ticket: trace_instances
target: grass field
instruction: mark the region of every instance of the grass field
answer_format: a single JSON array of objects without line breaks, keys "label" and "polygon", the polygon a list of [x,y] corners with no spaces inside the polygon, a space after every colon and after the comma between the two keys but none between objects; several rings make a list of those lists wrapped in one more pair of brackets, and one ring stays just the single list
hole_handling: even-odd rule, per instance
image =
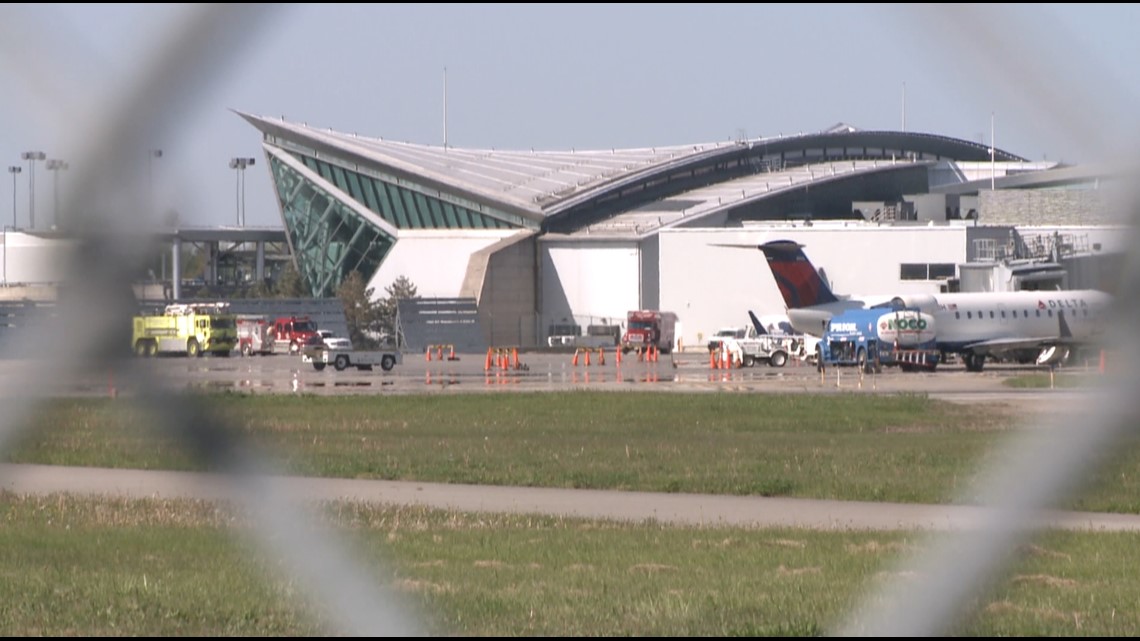
[{"label": "grass field", "polygon": [[[382,585],[389,587],[428,634],[475,636],[814,636],[828,633],[856,598],[894,574],[899,555],[922,549],[916,534],[680,527],[520,516],[477,515],[406,508],[379,508],[347,503],[325,506],[326,521],[359,544],[359,563]],[[244,537],[247,523],[223,506],[194,501],[140,500],[80,500],[62,496],[27,498],[0,493],[0,632],[7,636],[309,636],[340,632],[329,618],[305,599],[304,587],[289,580]],[[1136,572],[1140,534],[1049,533],[1023,548],[1006,580],[985,595],[957,633],[974,636],[1134,636],[1140,633],[1140,576]]]},{"label": "grass field", "polygon": [[[705,493],[900,502],[969,502],[978,469],[1022,418],[1001,407],[954,405],[919,396],[610,393],[585,391],[565,393],[360,397],[218,395],[201,398],[223,419],[234,439],[248,439],[273,453],[284,471],[302,475],[481,484]],[[151,417],[130,403],[106,399],[61,400],[44,410],[6,459],[13,462],[151,469],[202,469],[207,466],[171,436],[157,431]],[[1137,447],[1128,446],[1090,478],[1091,487],[1068,506],[1091,511],[1140,513],[1140,458]]]},{"label": "grass field", "polygon": [[[544,394],[364,397],[271,397],[228,394],[201,397],[235,441],[251,441],[274,453],[284,470],[309,475],[562,487],[580,487],[895,501],[964,501],[977,469],[1021,422],[1009,408],[951,406],[922,396],[657,394],[573,392]],[[916,533],[665,526],[529,516],[477,514],[339,503],[322,506],[327,522],[360,545],[359,565],[396,593],[428,634],[469,636],[811,636],[827,634],[855,600],[897,571],[895,562],[924,544]],[[343,632],[305,597],[304,586],[280,574],[280,559],[269,559],[244,536],[247,524],[224,505],[193,501],[24,497],[0,492],[0,633],[7,635],[309,636]],[[1053,532],[1023,548],[1006,580],[978,599],[976,611],[954,632],[974,636],[1133,636],[1140,633],[1140,576],[1136,575],[1140,534]],[[161,469],[206,469],[181,441],[157,431],[150,415],[123,399],[60,400],[44,410],[6,459],[17,462]],[[1136,513],[1140,464],[1135,447],[1122,447],[1072,507]]]}]

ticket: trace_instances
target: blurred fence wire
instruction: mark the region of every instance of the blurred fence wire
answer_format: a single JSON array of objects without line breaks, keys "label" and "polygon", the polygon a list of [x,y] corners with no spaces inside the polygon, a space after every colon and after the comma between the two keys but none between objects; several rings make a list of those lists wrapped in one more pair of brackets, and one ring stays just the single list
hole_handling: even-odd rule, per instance
[{"label": "blurred fence wire", "polygon": [[[320,528],[278,489],[256,452],[234,439],[239,430],[229,429],[197,399],[177,395],[138,372],[121,346],[126,344],[134,303],[130,284],[152,243],[146,199],[140,199],[134,160],[157,134],[179,126],[175,120],[223,75],[225,58],[272,18],[278,7],[258,4],[194,5],[173,14],[159,49],[151,52],[127,86],[103,96],[104,102],[85,102],[69,111],[59,124],[68,128],[78,171],[64,197],[62,211],[83,213],[66,222],[82,239],[58,298],[58,313],[47,322],[29,328],[15,340],[45,347],[40,362],[10,389],[0,416],[0,449],[10,442],[39,402],[64,389],[79,375],[108,370],[139,391],[138,398],[161,418],[154,424],[177,435],[231,481],[234,501],[252,515],[260,541],[280,558],[344,632],[353,635],[406,636],[418,634],[418,622],[354,559],[347,544]],[[19,35],[45,30],[48,25],[36,20],[35,13],[11,6],[0,13],[5,57],[22,54]],[[70,60],[52,58],[49,49],[33,69],[35,77],[67,76]]]},{"label": "blurred fence wire", "polygon": [[[419,635],[421,622],[352,557],[351,546],[318,528],[316,519],[297,508],[269,479],[265,462],[204,406],[136,373],[122,349],[134,304],[130,281],[151,246],[146,205],[131,167],[156,134],[180,126],[178,121],[225,72],[227,57],[283,10],[278,6],[259,4],[182,5],[126,87],[93,101],[62,103],[58,99],[80,63],[35,42],[64,37],[30,5],[0,6],[0,60],[10,66],[18,59],[28,94],[40,105],[55,105],[48,116],[69,132],[77,170],[63,195],[62,211],[83,213],[67,222],[83,239],[59,298],[59,314],[17,339],[46,347],[41,362],[10,383],[0,416],[0,451],[23,429],[40,402],[67,388],[77,375],[114,370],[160,418],[155,425],[177,435],[230,480],[234,498],[252,514],[264,549],[274,551],[348,635]],[[1124,431],[1135,428],[1139,400],[1131,367],[1140,357],[1135,328],[1140,326],[1140,263],[1133,254],[1122,283],[1112,340],[1125,371],[1087,400],[1085,429],[1066,431],[1063,439],[1047,424],[1010,442],[1008,453],[990,476],[988,504],[998,508],[976,531],[940,536],[906,566],[917,571],[919,580],[889,583],[835,628],[841,635],[935,635],[952,631],[976,596],[993,584],[1025,538],[1033,534],[1037,511],[1054,504]],[[985,60],[979,88],[1019,92],[1040,111],[1036,115],[1109,153],[1118,141],[1101,127],[1095,102],[1082,100],[1088,89],[1058,85],[1048,47],[1018,39],[1018,15],[969,5],[924,5],[902,10],[917,25],[938,24],[947,57],[967,51]],[[1011,49],[1034,52],[1033,56],[1010,54]],[[1136,212],[1134,198],[1120,205]]]}]

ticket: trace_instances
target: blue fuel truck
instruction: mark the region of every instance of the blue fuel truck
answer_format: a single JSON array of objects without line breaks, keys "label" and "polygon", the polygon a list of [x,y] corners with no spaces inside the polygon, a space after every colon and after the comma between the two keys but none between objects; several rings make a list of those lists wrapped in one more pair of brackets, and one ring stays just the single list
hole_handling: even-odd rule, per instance
[{"label": "blue fuel truck", "polygon": [[831,318],[817,346],[818,367],[822,369],[828,366],[855,366],[865,373],[876,373],[886,366],[897,366],[904,371],[934,371],[942,357],[936,343],[936,329],[934,316],[913,308],[876,307],[842,312]]}]

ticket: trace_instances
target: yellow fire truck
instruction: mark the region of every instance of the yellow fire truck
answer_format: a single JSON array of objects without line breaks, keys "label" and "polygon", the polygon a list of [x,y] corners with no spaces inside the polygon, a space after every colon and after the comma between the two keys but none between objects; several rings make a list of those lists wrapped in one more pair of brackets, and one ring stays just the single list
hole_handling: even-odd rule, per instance
[{"label": "yellow fire truck", "polygon": [[229,356],[237,344],[236,315],[228,312],[228,303],[169,304],[162,315],[143,315],[134,317],[132,343],[134,354],[141,356],[153,356],[159,354],[183,354],[196,357],[209,353],[220,356]]}]

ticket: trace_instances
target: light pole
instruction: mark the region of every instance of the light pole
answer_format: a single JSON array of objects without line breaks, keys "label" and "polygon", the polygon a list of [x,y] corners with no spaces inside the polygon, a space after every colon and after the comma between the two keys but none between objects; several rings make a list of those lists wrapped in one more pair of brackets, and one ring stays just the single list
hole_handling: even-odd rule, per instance
[{"label": "light pole", "polygon": [[14,227],[10,227],[5,225],[3,229],[3,284],[6,289],[9,283],[7,275],[7,254],[9,250],[8,239],[7,237],[10,230],[15,231]]},{"label": "light pole", "polygon": [[255,164],[255,158],[235,157],[230,160],[229,167],[235,170],[236,174],[235,191],[235,205],[237,212],[237,222],[238,226],[244,226],[245,217],[244,204],[244,171],[247,166],[251,166]]},{"label": "light pole", "polygon": [[59,171],[66,170],[70,167],[67,162],[59,159],[50,159],[46,161],[46,168],[53,172],[53,216],[55,224],[59,226],[60,220],[58,206],[58,193]]},{"label": "light pole", "polygon": [[147,154],[148,158],[148,206],[150,210],[150,214],[154,216],[154,200],[153,177],[153,160],[162,158],[163,154],[163,149],[150,149]]},{"label": "light pole", "polygon": [[41,161],[46,159],[46,154],[41,151],[29,151],[21,153],[21,158],[28,161],[29,167],[29,229],[35,229],[34,206],[34,167],[36,161]]},{"label": "light pole", "polygon": [[16,197],[16,183],[17,175],[22,172],[22,168],[18,166],[9,166],[8,171],[12,174],[13,184],[13,208],[12,210],[13,216],[12,226],[14,230],[17,226]]},{"label": "light pole", "polygon": [[[157,148],[148,149],[147,155],[148,167],[148,201],[147,203],[150,215],[155,216],[154,192],[153,183],[153,160],[162,158],[164,150]],[[166,274],[166,252],[161,252],[161,279],[165,282]]]}]

